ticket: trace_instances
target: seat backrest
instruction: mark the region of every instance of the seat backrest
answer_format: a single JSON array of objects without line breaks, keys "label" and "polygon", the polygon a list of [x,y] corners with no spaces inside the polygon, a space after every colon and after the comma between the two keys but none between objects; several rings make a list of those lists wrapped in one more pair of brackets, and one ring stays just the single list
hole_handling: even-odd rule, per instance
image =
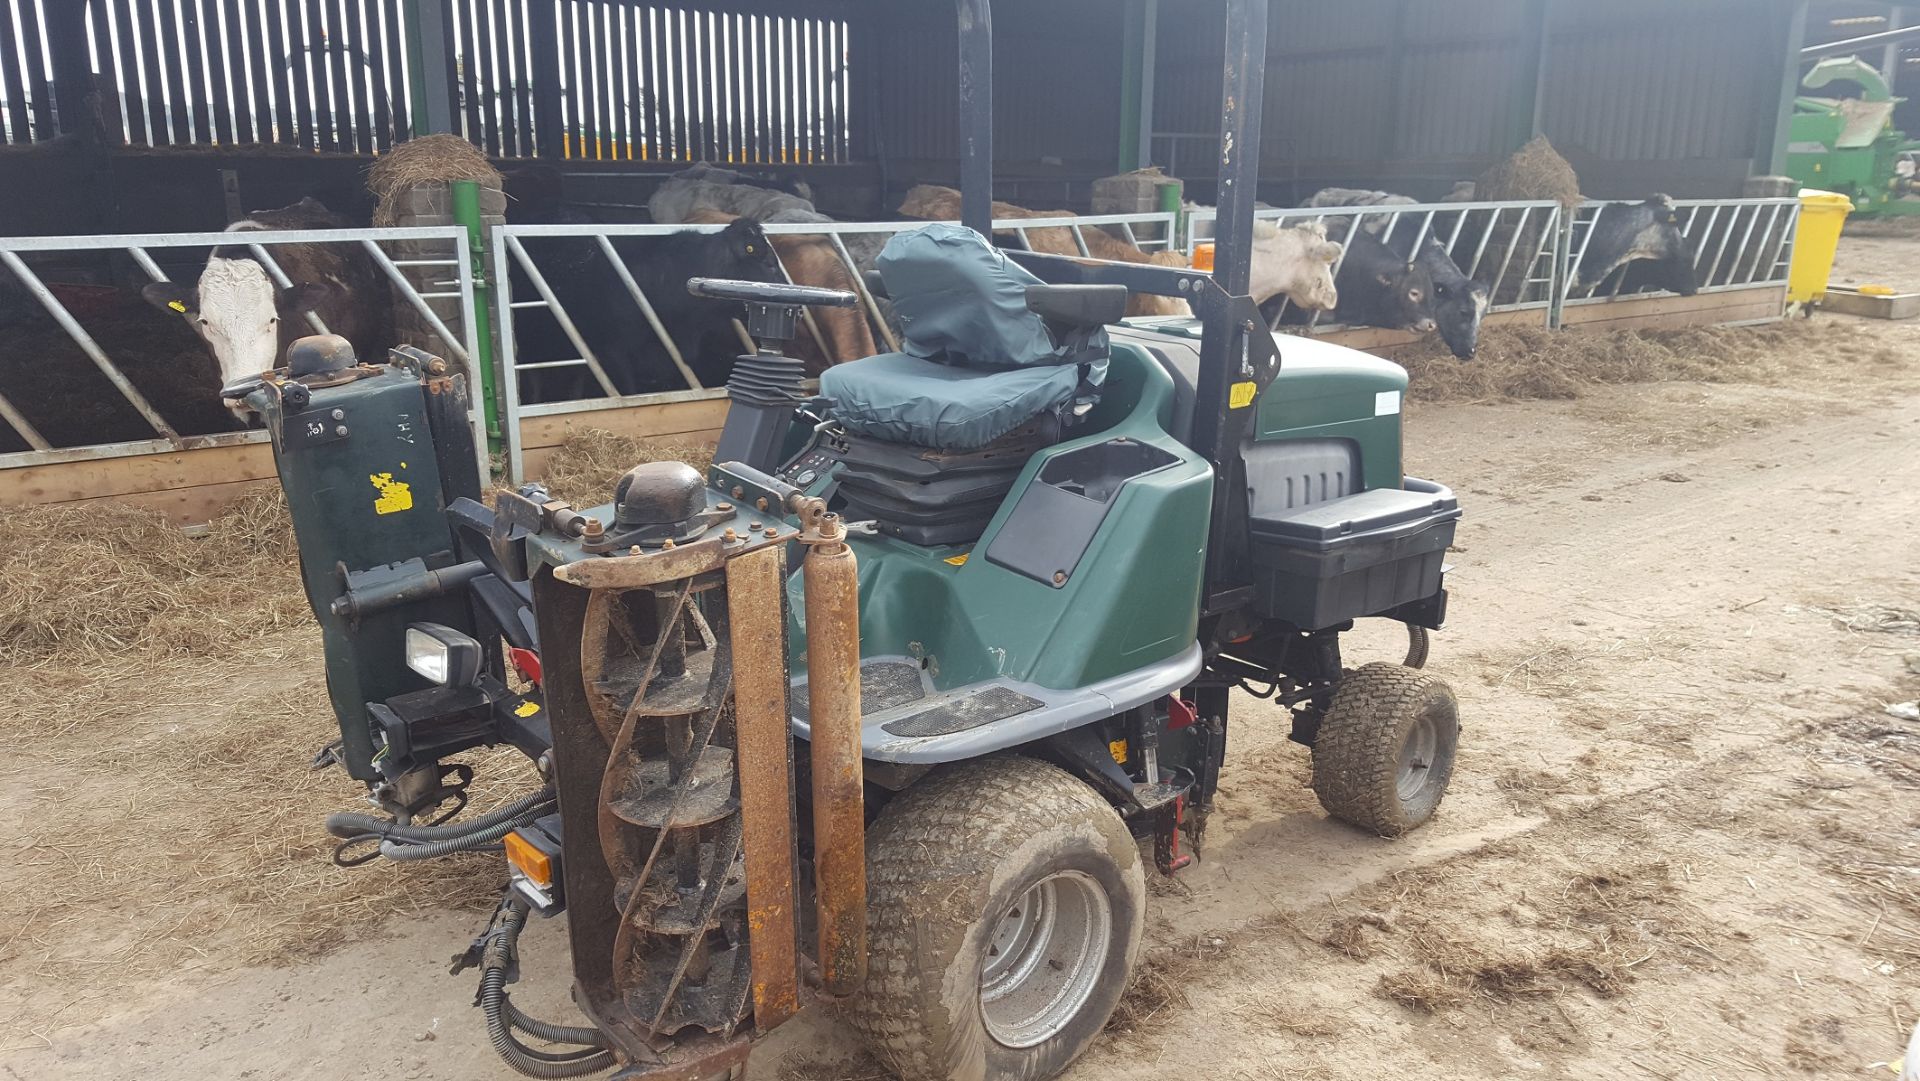
[{"label": "seat backrest", "polygon": [[1085,344],[1056,342],[1043,317],[1028,308],[1027,288],[1042,282],[987,243],[977,232],[955,223],[932,223],[891,237],[875,263],[904,331],[903,351],[915,356],[967,367],[1004,368],[1078,361]]}]

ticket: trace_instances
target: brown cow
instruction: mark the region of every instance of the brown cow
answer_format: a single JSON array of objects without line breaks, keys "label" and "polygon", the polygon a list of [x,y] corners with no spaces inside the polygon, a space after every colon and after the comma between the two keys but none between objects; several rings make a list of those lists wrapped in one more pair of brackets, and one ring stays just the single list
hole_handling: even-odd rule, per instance
[{"label": "brown cow", "polygon": [[[863,308],[809,308],[813,322],[824,341],[817,343],[804,320],[790,353],[806,362],[810,374],[816,375],[830,365],[873,355],[878,351]],[[822,235],[772,235],[768,238],[795,284],[857,293],[853,275],[839,258],[831,242]],[[692,209],[683,218],[687,223],[722,224],[736,220],[736,215],[704,206]]]}]

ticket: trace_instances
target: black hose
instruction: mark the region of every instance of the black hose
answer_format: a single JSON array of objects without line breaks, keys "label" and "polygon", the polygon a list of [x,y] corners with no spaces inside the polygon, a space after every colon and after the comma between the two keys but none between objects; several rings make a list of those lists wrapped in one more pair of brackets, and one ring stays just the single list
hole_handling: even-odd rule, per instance
[{"label": "black hose", "polygon": [[550,784],[521,799],[478,818],[455,824],[432,826],[403,824],[375,816],[356,812],[337,812],[326,819],[328,833],[341,838],[355,838],[371,835],[386,839],[396,839],[411,842],[427,842],[450,839],[486,829],[517,817],[535,806],[555,798]]},{"label": "black hose", "polygon": [[417,841],[402,839],[385,839],[380,844],[380,854],[390,859],[403,862],[429,859],[478,848],[497,841],[519,826],[527,824],[550,812],[554,805],[549,798],[548,802],[536,803],[515,817],[464,833],[432,841]]},{"label": "black hose", "polygon": [[[546,1079],[572,1078],[607,1070],[618,1064],[597,1030],[552,1024],[529,1017],[512,1004],[505,989],[518,938],[527,918],[526,904],[515,897],[504,904],[498,928],[488,941],[482,956],[482,975],[478,1001],[485,1017],[490,1043],[506,1063],[522,1075]],[[515,1026],[548,1042],[584,1045],[575,1050],[548,1052],[527,1047],[512,1033]]]}]

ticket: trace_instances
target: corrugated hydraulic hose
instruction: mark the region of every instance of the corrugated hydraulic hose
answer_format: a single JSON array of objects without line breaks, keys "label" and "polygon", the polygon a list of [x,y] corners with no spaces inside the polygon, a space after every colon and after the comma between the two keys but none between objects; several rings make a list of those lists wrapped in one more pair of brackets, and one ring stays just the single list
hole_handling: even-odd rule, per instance
[{"label": "corrugated hydraulic hose", "polygon": [[[513,1005],[505,990],[518,939],[527,917],[526,904],[514,898],[505,905],[482,955],[482,975],[478,1001],[485,1017],[490,1043],[511,1068],[527,1076],[548,1079],[572,1078],[608,1070],[617,1064],[597,1030],[557,1025],[530,1018]],[[571,1050],[551,1052],[526,1047],[514,1034],[515,1027],[548,1042],[581,1045]]]}]

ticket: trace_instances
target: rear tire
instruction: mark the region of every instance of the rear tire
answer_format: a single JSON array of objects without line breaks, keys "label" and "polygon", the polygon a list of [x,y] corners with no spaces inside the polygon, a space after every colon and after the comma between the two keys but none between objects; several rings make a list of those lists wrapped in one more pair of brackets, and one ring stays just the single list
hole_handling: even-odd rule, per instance
[{"label": "rear tire", "polygon": [[1436,811],[1446,791],[1454,765],[1459,731],[1457,705],[1449,686],[1436,677],[1393,663],[1372,663],[1343,675],[1313,745],[1313,786],[1320,803],[1332,815],[1358,827],[1389,838],[1402,835],[1424,824]]},{"label": "rear tire", "polygon": [[1051,1078],[1082,1054],[1106,1023],[1126,987],[1141,948],[1146,886],[1136,843],[1114,809],[1090,787],[1054,766],[1023,757],[1002,756],[945,768],[888,804],[868,838],[869,953],[867,982],[851,1004],[849,1021],[875,1055],[906,1081],[976,1081]]}]

